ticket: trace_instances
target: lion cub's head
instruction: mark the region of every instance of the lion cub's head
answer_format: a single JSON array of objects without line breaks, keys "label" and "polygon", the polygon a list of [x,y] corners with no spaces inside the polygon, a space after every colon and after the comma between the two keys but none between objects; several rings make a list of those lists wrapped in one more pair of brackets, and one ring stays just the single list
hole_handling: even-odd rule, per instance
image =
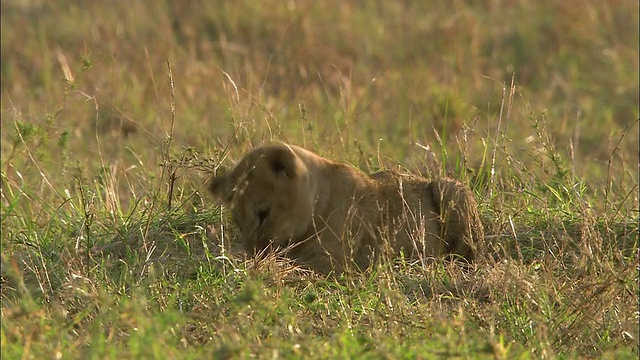
[{"label": "lion cub's head", "polygon": [[250,254],[256,254],[270,248],[285,248],[291,240],[301,238],[311,226],[313,209],[313,198],[307,166],[296,153],[293,147],[283,144],[274,144],[257,148],[246,154],[233,170],[223,175],[214,177],[209,184],[210,191],[232,209],[232,217],[241,233],[246,251]]}]

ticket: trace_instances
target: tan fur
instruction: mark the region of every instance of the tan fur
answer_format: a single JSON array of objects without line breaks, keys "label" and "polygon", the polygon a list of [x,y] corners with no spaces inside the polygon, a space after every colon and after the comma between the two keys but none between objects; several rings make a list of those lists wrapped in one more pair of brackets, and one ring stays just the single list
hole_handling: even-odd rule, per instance
[{"label": "tan fur", "polygon": [[374,259],[382,255],[395,256],[401,253],[410,257],[438,256],[450,253],[460,255],[469,261],[474,260],[477,246],[483,241],[483,230],[474,200],[469,189],[455,180],[442,178],[431,181],[418,176],[387,171],[366,175],[350,166],[333,162],[299,147],[285,144],[272,144],[251,150],[229,173],[213,178],[209,185],[210,191],[231,207],[233,220],[239,228],[246,251],[251,255],[275,249],[286,249],[286,255],[320,273],[341,272],[352,265],[362,269],[369,267]]}]

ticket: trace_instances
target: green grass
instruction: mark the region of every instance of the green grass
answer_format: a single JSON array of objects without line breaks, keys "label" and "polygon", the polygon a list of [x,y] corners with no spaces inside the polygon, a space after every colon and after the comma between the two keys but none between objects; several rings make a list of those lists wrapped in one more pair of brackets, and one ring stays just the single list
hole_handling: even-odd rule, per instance
[{"label": "green grass", "polygon": [[[1,15],[1,242],[2,358],[408,358],[638,358],[638,3],[576,0],[562,2],[417,2],[197,1],[179,5],[166,1],[96,3],[3,1]],[[244,260],[227,210],[214,203],[202,186],[211,173],[230,165],[251,147],[272,140],[288,141],[367,171],[397,167],[431,176],[449,174],[473,187],[487,233],[487,253],[469,270],[444,261],[383,263],[369,272],[325,279],[280,259]]]}]

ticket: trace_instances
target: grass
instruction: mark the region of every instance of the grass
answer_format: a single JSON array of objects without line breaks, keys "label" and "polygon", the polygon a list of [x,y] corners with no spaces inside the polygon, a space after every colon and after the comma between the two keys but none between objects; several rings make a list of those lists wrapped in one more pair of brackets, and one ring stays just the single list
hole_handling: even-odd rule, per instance
[{"label": "grass", "polygon": [[[3,1],[1,14],[1,242],[2,358],[358,358],[638,358],[638,3],[575,0],[563,2],[414,2],[198,1],[179,5],[164,1],[99,3]],[[271,140],[289,141],[368,171],[392,166],[431,176],[449,174],[473,187],[487,234],[487,253],[469,271],[440,259],[421,264],[399,259],[341,279],[323,278],[275,257],[261,262],[243,258],[227,210],[214,203],[202,186],[211,173],[230,165],[252,146]]]}]

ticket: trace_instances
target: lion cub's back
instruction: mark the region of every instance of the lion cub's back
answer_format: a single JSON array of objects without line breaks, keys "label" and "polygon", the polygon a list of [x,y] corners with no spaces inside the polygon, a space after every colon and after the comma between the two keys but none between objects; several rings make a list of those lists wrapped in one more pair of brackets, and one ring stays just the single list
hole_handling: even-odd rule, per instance
[{"label": "lion cub's back", "polygon": [[383,205],[390,216],[394,216],[407,215],[407,210],[416,214],[420,213],[426,215],[437,210],[433,200],[430,188],[431,181],[423,177],[407,173],[403,173],[391,170],[384,170],[369,175],[370,179],[375,183],[377,199],[379,205]]},{"label": "lion cub's back", "polygon": [[440,232],[440,226],[437,207],[434,201],[430,187],[431,181],[421,176],[389,170],[385,170],[374,173],[368,176],[376,183],[378,208],[384,210],[383,222],[378,227],[391,231],[394,248],[398,250],[402,249],[406,254],[410,254],[414,250],[419,249],[423,256],[438,256],[444,251],[444,245],[439,238]]},{"label": "lion cub's back", "polygon": [[430,180],[423,177],[407,173],[403,173],[392,170],[383,170],[370,174],[369,178],[375,182],[379,190],[380,190],[388,196],[393,194],[386,194],[387,191],[393,191],[398,195],[402,194],[406,198],[421,198],[423,201],[431,198],[428,188]]}]

